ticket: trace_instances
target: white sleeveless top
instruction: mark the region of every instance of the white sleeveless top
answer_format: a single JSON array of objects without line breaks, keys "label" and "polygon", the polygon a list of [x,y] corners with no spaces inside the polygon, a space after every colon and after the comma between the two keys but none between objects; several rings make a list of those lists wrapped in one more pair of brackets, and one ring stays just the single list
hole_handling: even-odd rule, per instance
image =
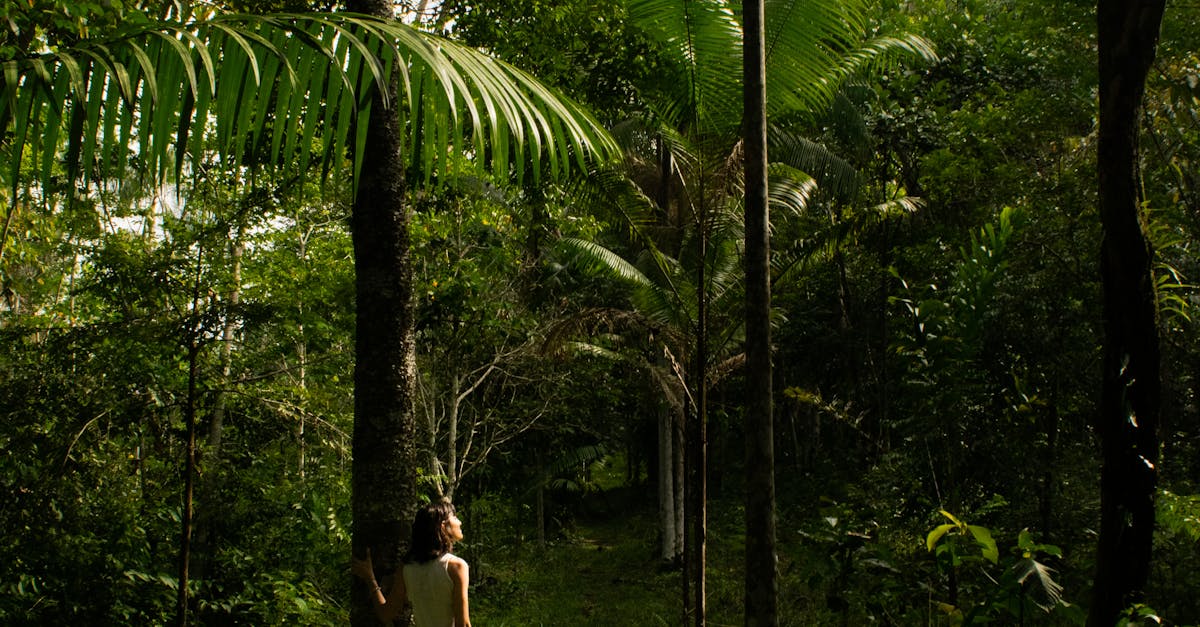
[{"label": "white sleeveless top", "polygon": [[410,563],[404,565],[403,574],[408,598],[413,608],[413,627],[454,627],[453,601],[452,597],[453,585],[448,569],[451,562],[461,560],[448,552],[437,559],[420,564]]}]

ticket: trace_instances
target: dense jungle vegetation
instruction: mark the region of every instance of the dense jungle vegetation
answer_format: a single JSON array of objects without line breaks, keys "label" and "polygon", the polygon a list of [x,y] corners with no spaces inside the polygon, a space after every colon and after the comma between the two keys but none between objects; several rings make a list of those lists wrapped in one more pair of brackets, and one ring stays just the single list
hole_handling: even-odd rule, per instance
[{"label": "dense jungle vegetation", "polygon": [[[348,569],[352,549],[393,559],[417,502],[452,497],[467,533],[457,552],[472,564],[471,606],[475,625],[1007,625],[1200,624],[1200,199],[1200,5],[1174,0],[1113,52],[1105,28],[1116,4],[1153,12],[1154,2],[994,0],[769,0],[765,1],[766,197],[769,204],[769,370],[747,353],[760,332],[745,316],[756,292],[743,263],[756,251],[746,166],[756,154],[743,101],[743,30],[752,6],[729,0],[475,0],[310,2],[306,0],[24,0],[0,3],[0,623],[8,625],[374,625]],[[1119,66],[1145,38],[1152,53],[1133,120],[1129,223],[1115,227],[1105,93],[1129,83]],[[777,558],[777,614],[750,598],[745,581]],[[1141,295],[1152,300],[1137,340],[1114,329]],[[765,380],[774,423],[766,435],[748,426]],[[746,524],[764,506],[776,522],[768,550]],[[1108,280],[1129,267],[1147,270],[1137,294]],[[1115,251],[1122,235],[1146,244],[1141,262]],[[1109,544],[1110,525],[1154,544]],[[755,472],[767,461],[773,494]]]}]

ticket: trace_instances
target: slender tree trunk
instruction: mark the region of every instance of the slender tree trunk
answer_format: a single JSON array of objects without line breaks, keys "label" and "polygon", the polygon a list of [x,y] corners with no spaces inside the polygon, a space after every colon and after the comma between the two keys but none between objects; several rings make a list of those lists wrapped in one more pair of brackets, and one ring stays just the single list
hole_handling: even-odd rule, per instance
[{"label": "slender tree trunk", "polygon": [[744,34],[745,207],[746,339],[746,406],[745,410],[746,472],[745,625],[759,627],[778,625],[777,601],[778,591],[774,465],[774,437],[770,317],[769,216],[767,178],[765,51],[764,45],[763,0],[749,0],[743,4]]},{"label": "slender tree trunk", "polygon": [[[408,209],[405,202],[403,134],[396,112],[384,109],[379,91],[373,94],[363,159],[351,216],[356,278],[356,309],[355,416],[352,443],[352,542],[354,554],[362,556],[369,547],[380,576],[394,572],[400,552],[408,537],[416,504],[415,465],[415,422],[413,412],[415,369]],[[354,579],[350,612],[351,625],[367,627],[377,625],[365,584]],[[351,11],[391,19],[393,5],[387,0],[351,0],[346,7]],[[390,102],[397,103],[395,82],[393,78]]]},{"label": "slender tree trunk", "polygon": [[660,559],[665,563],[673,563],[678,557],[675,521],[674,468],[674,456],[672,416],[675,408],[668,406],[659,407],[659,414],[657,418],[658,436],[658,465],[657,480],[661,537]]},{"label": "slender tree trunk", "polygon": [[240,303],[241,263],[244,250],[243,239],[243,228],[238,226],[230,242],[231,284],[226,297],[228,311],[223,325],[220,349],[221,374],[219,384],[213,395],[208,433],[201,459],[203,471],[199,490],[201,506],[198,510],[193,532],[195,539],[193,543],[195,558],[191,573],[195,579],[204,580],[208,574],[208,568],[212,552],[210,544],[212,524],[214,520],[217,487],[220,476],[218,470],[228,396],[227,390],[231,386],[233,347],[237,326],[237,318],[232,310]]},{"label": "slender tree trunk", "polygon": [[707,265],[709,230],[707,212],[702,209],[700,216],[700,260],[697,279],[698,293],[696,340],[693,379],[696,383],[694,435],[691,439],[693,466],[691,473],[694,498],[692,515],[693,537],[693,624],[697,627],[703,627],[706,623],[706,563],[707,541],[707,465],[708,451],[707,432],[708,352],[707,347],[709,294]]},{"label": "slender tree trunk", "polygon": [[[298,316],[300,321],[297,325],[297,335],[296,350],[298,378],[298,387],[301,393],[300,399],[306,399],[307,377],[307,345],[303,321],[305,311],[303,298],[298,305]],[[306,448],[305,439],[306,421],[304,408],[298,412],[298,422],[296,434],[298,452],[297,459],[297,470],[302,482],[306,474]],[[299,239],[297,256],[300,263],[307,266],[307,247],[308,233],[303,233]]]},{"label": "slender tree trunk", "polygon": [[696,438],[694,424],[695,416],[694,404],[689,396],[685,396],[685,408],[683,414],[683,454],[684,464],[682,476],[683,480],[684,512],[682,565],[681,578],[682,620],[680,624],[685,627],[691,624],[693,612],[693,597],[691,591],[694,580],[695,560],[695,552],[693,548],[695,541],[695,531],[691,523],[691,517],[696,499],[694,475],[695,461],[693,442]]},{"label": "slender tree trunk", "polygon": [[673,437],[671,445],[673,450],[673,472],[671,478],[674,484],[673,491],[675,502],[674,508],[675,548],[676,561],[682,562],[684,549],[686,510],[685,505],[685,415],[683,409],[678,409],[672,413],[672,423]]},{"label": "slender tree trunk", "polygon": [[[223,433],[223,429],[228,397],[227,389],[231,385],[233,348],[237,326],[237,318],[231,310],[226,315],[226,319],[222,329],[222,343],[220,349],[221,377],[221,386],[213,396],[213,407],[206,445],[206,460],[210,469],[219,459]],[[240,304],[240,289],[242,266],[242,257],[244,252],[243,229],[239,227],[230,243],[231,265],[231,284],[227,297],[228,308],[232,310]]]},{"label": "slender tree trunk", "polygon": [[[0,229],[0,262],[3,261],[9,234],[12,223],[20,207],[18,199],[14,197],[6,213],[3,225]],[[0,285],[1,290],[4,286]]]},{"label": "slender tree trunk", "polygon": [[459,481],[458,433],[462,400],[462,375],[456,371],[452,376],[452,384],[450,396],[450,406],[447,417],[448,423],[447,446],[447,496],[452,498]]},{"label": "slender tree trunk", "polygon": [[1092,605],[1087,623],[1093,627],[1113,626],[1124,607],[1140,599],[1150,571],[1159,442],[1157,433],[1161,403],[1160,360],[1152,250],[1142,228],[1138,160],[1138,117],[1144,92],[1145,79],[1155,55],[1166,0],[1099,0],[1097,13],[1099,65],[1099,121],[1098,144],[1099,203],[1103,232],[1101,267],[1104,290],[1104,353],[1101,401],[1097,427],[1102,449],[1101,494],[1101,517]]},{"label": "slender tree trunk", "polygon": [[189,570],[191,558],[196,462],[196,418],[198,387],[201,322],[198,316],[201,304],[202,249],[197,259],[192,298],[193,319],[189,321],[187,341],[188,378],[184,420],[186,432],[184,474],[184,488],[182,502],[176,617],[176,624],[183,627],[189,624]]},{"label": "slender tree trunk", "polygon": [[195,422],[199,348],[195,344],[193,339],[193,344],[189,349],[188,359],[189,365],[187,402],[185,409],[186,436],[185,463],[185,475],[182,513],[176,615],[176,624],[183,627],[189,624],[189,569],[190,565],[193,525],[193,507],[196,437],[196,427]]}]

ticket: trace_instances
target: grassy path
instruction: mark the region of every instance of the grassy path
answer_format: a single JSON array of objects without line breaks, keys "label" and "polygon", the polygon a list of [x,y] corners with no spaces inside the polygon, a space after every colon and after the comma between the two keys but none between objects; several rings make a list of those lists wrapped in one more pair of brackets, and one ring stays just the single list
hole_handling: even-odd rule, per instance
[{"label": "grassy path", "polygon": [[473,566],[472,621],[484,627],[631,626],[674,625],[678,623],[679,578],[677,573],[660,571],[657,555],[653,511],[632,511],[616,508],[608,513],[579,519],[567,537],[549,544],[543,549],[530,544],[519,547],[501,547],[481,555]]}]

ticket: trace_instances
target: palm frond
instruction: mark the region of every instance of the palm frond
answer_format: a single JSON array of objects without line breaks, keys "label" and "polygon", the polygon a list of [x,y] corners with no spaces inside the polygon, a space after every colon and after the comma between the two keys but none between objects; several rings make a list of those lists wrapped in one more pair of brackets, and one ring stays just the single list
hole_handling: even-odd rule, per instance
[{"label": "palm frond", "polygon": [[741,116],[742,29],[729,3],[722,0],[632,0],[629,4],[629,21],[660,46],[672,58],[680,76],[659,83],[668,90],[662,94],[666,101],[655,110],[674,127],[697,126],[704,128],[736,128]]},{"label": "palm frond", "polygon": [[[585,109],[558,94],[522,71],[479,52],[395,22],[355,14],[280,14],[264,16],[224,14],[193,22],[147,22],[129,26],[102,40],[85,40],[67,49],[0,63],[0,131],[12,138],[5,148],[7,182],[15,186],[26,155],[45,184],[53,162],[65,152],[56,143],[65,129],[67,173],[72,180],[96,181],[123,167],[122,151],[134,145],[141,174],[149,179],[181,178],[188,163],[203,160],[210,138],[220,159],[231,165],[271,167],[287,163],[305,167],[315,152],[327,174],[361,161],[363,121],[371,112],[370,93],[382,95],[383,112],[410,121],[409,159],[430,174],[470,151],[476,161],[499,172],[523,176],[527,160],[535,180],[544,165],[553,177],[587,166],[589,158],[605,159],[617,152],[616,144]],[[383,86],[395,78],[401,102],[391,102]],[[32,137],[41,137],[40,150],[27,150]],[[250,157],[265,150],[260,163]]]},{"label": "palm frond", "polygon": [[817,181],[819,188],[838,198],[846,198],[859,186],[858,171],[849,163],[823,145],[778,127],[771,127],[768,135],[769,149],[772,162],[785,164],[807,174]]},{"label": "palm frond", "polygon": [[936,63],[939,58],[932,43],[919,35],[909,33],[895,36],[882,36],[869,39],[844,54],[841,69],[842,74],[846,76],[895,68],[904,60],[912,60],[924,63]]},{"label": "palm frond", "polygon": [[597,243],[576,238],[562,238],[558,243],[573,261],[588,268],[602,271],[615,278],[638,285],[649,286],[654,284],[639,269],[616,253]]},{"label": "palm frond", "polygon": [[827,227],[812,233],[810,237],[794,242],[792,248],[775,256],[772,260],[772,274],[776,277],[775,282],[786,283],[797,279],[804,270],[812,264],[831,259],[839,250],[856,241],[861,234],[889,219],[911,215],[925,205],[922,199],[914,197],[900,197],[872,206],[844,210],[838,221],[832,221]]},{"label": "palm frond", "polygon": [[769,181],[768,186],[768,201],[772,212],[785,211],[797,216],[802,215],[808,208],[818,188],[816,181],[805,172],[782,163],[773,163],[768,166]]},{"label": "palm frond", "polygon": [[869,4],[864,0],[767,0],[765,4],[767,32],[768,98],[772,113],[823,111],[835,97],[843,82],[853,75],[871,69],[890,67],[904,57],[914,57],[926,61],[937,59],[932,46],[926,39],[910,34],[867,38]]},{"label": "palm frond", "polygon": [[864,4],[861,0],[766,0],[765,5],[767,71],[771,79],[767,84],[769,105],[774,113],[790,111],[817,111],[823,109],[836,93],[841,77],[841,52],[865,35]]},{"label": "palm frond", "polygon": [[633,239],[653,242],[653,236],[647,231],[656,221],[656,207],[654,201],[646,195],[638,181],[655,175],[650,172],[635,170],[631,171],[618,164],[609,164],[589,170],[588,176],[573,180],[571,187],[575,201],[594,215],[610,219],[625,225]]}]

